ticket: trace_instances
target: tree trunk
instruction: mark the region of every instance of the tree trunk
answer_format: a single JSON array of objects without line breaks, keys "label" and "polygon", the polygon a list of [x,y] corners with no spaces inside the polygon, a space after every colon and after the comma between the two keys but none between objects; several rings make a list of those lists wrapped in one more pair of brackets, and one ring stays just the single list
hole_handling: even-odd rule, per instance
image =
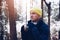
[{"label": "tree trunk", "polygon": [[16,14],[14,12],[14,0],[6,0],[8,5],[9,14],[9,18],[10,28],[10,40],[17,40],[17,36],[16,29],[16,21],[15,23],[16,19]]},{"label": "tree trunk", "polygon": [[59,1],[59,20],[60,18],[60,0]]},{"label": "tree trunk", "polygon": [[2,11],[1,13],[2,6],[2,2],[1,4],[2,0],[0,0],[0,40],[3,40],[3,29],[2,18]]},{"label": "tree trunk", "polygon": [[41,0],[41,4],[42,12],[42,20],[43,18],[43,0]]}]

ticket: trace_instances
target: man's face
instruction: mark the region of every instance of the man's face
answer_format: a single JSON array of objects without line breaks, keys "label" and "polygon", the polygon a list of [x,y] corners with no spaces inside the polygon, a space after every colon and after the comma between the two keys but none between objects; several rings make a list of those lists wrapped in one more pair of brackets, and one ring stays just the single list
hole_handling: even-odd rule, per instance
[{"label": "man's face", "polygon": [[37,13],[36,15],[36,12],[31,11],[30,13],[30,17],[32,21],[37,21],[41,18],[40,17]]}]

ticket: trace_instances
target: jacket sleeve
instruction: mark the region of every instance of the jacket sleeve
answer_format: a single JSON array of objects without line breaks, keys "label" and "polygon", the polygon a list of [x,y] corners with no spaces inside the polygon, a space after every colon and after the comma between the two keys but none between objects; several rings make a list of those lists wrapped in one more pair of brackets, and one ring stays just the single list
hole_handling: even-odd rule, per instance
[{"label": "jacket sleeve", "polygon": [[27,33],[28,32],[24,31],[24,26],[22,26],[21,30],[21,34],[22,40],[27,40]]},{"label": "jacket sleeve", "polygon": [[48,25],[46,28],[46,35],[48,40],[50,39],[50,27]]},{"label": "jacket sleeve", "polygon": [[43,32],[46,40],[49,40],[50,38],[50,27],[49,26],[45,24],[44,26],[43,24],[44,28],[42,28],[46,31]]}]

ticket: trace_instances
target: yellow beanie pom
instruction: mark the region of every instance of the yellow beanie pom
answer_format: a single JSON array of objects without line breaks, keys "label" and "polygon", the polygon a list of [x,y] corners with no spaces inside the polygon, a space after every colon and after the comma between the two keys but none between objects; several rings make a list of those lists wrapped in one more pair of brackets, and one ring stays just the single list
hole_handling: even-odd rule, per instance
[{"label": "yellow beanie pom", "polygon": [[38,8],[33,8],[29,11],[32,12],[30,11],[37,12],[35,13],[41,16],[42,16],[42,10]]}]

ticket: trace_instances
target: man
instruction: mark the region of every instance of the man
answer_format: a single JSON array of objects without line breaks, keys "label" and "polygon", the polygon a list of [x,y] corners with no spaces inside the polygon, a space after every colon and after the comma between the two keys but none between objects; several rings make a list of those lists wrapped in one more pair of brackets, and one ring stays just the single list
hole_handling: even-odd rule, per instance
[{"label": "man", "polygon": [[48,25],[45,24],[41,18],[42,18],[42,11],[37,8],[32,8],[30,11],[30,15],[31,19],[32,20],[28,21],[27,28],[26,28],[23,26],[22,25],[21,32],[22,40],[49,40],[50,31]]}]

